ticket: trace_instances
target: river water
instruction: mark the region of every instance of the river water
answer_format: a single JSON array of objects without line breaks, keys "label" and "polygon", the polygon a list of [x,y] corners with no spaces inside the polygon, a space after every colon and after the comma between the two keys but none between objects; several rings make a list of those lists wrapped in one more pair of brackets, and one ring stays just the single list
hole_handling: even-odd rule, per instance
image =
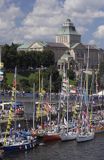
[{"label": "river water", "polygon": [[77,141],[62,142],[58,142],[46,144],[44,146],[40,146],[27,152],[18,153],[12,154],[8,154],[5,158],[5,160],[104,160],[104,134],[98,134],[100,135],[96,135],[94,140],[88,142],[80,143],[75,142]]}]

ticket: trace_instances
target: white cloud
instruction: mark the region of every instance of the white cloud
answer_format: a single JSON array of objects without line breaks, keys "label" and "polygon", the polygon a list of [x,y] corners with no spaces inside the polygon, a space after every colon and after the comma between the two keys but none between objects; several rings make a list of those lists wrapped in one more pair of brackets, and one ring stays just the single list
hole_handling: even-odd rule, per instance
[{"label": "white cloud", "polygon": [[92,39],[87,43],[91,45],[96,45],[98,43],[93,39]]},{"label": "white cloud", "polygon": [[5,13],[2,9],[0,12],[0,16],[1,14],[0,18],[0,22],[1,26],[0,24],[0,29],[7,29],[7,31],[9,27],[10,28],[17,26],[15,25],[15,21],[18,15],[20,15],[20,9],[15,6],[16,5],[11,5],[6,11],[5,9]]},{"label": "white cloud", "polygon": [[6,44],[7,42],[11,41],[15,38],[14,36],[16,31],[16,24],[18,23],[16,21],[18,17],[20,17],[22,15],[22,13],[19,7],[12,3],[10,5],[7,3],[8,2],[8,0],[2,0],[2,3],[1,3],[1,0],[0,0],[0,6],[1,6],[1,4],[2,4],[2,7],[0,7],[0,39],[1,39],[1,41],[5,42]]},{"label": "white cloud", "polygon": [[28,39],[32,38],[36,39],[40,37],[40,39],[44,37],[44,39],[48,37],[53,36],[57,31],[60,23],[61,24],[63,20],[64,23],[65,16],[61,13],[63,13],[63,10],[59,1],[53,0],[49,1],[45,0],[37,0],[33,8],[33,11],[28,14],[26,18],[25,18],[23,22],[23,26],[25,27],[26,31],[25,39],[26,37]]},{"label": "white cloud", "polygon": [[5,1],[6,0],[0,0],[0,7],[2,7],[4,5]]},{"label": "white cloud", "polygon": [[96,32],[93,33],[93,36],[97,39],[104,39],[104,25],[100,25],[97,29]]},{"label": "white cloud", "polygon": [[97,0],[92,1],[90,0],[73,0],[75,1],[72,0],[68,1],[70,0],[65,0],[64,7],[66,10],[70,11],[85,12],[88,8],[90,10],[95,9],[93,10],[98,9],[104,6],[104,1],[100,1],[100,2]]},{"label": "white cloud", "polygon": [[85,27],[81,26],[77,26],[77,30],[79,34],[80,33],[82,35],[89,30]]},{"label": "white cloud", "polygon": [[38,36],[41,37],[45,36],[48,37],[56,34],[58,30],[59,26],[60,28],[63,22],[64,24],[65,19],[68,18],[72,19],[72,20],[76,25],[77,23],[78,28],[77,30],[82,34],[86,33],[88,30],[86,26],[90,23],[94,21],[96,18],[100,18],[104,17],[104,11],[100,9],[104,6],[104,2],[103,1],[99,3],[98,0],[92,1],[88,0],[82,1],[84,0],[74,0],[76,1],[70,0],[65,0],[63,4],[58,1],[60,0],[53,0],[49,1],[45,0],[37,0],[35,4],[34,5],[33,9],[26,17],[23,22],[23,25],[27,31],[26,32],[25,38],[30,38],[34,39]]}]

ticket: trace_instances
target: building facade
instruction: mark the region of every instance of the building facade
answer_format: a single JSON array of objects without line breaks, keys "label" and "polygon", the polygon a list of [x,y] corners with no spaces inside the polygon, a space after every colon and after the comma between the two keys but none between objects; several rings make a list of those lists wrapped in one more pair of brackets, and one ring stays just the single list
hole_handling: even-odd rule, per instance
[{"label": "building facade", "polygon": [[42,52],[45,51],[50,50],[54,53],[55,61],[56,63],[60,57],[64,54],[67,49],[68,51],[68,47],[66,46],[62,43],[49,42],[41,41],[37,41],[39,42],[35,42],[30,44],[24,44],[20,45],[17,49],[18,52],[23,51],[27,52],[32,51]]},{"label": "building facade", "polygon": [[[104,61],[104,50],[102,49],[97,48],[96,46],[90,45],[86,45],[81,42],[81,36],[77,31],[74,25],[71,21],[70,19],[67,19],[64,24],[63,23],[59,30],[56,36],[56,42],[50,42],[40,41],[27,44],[23,44],[21,45],[17,48],[18,52],[21,51],[26,51],[24,52],[31,51],[37,51],[41,52],[46,50],[50,50],[53,51],[55,58],[55,62],[57,62],[58,68],[60,63],[60,68],[62,68],[62,64],[61,64],[63,57],[67,50],[69,53],[71,58],[73,58],[73,59],[79,68],[86,68],[87,64],[88,63],[89,63],[89,67],[90,69],[94,68],[96,69],[101,62],[102,61]],[[89,53],[89,57],[88,59],[88,55]],[[68,61],[70,60],[68,59],[67,59]],[[65,62],[68,63],[70,62]]]},{"label": "building facade", "polygon": [[[88,66],[90,70],[93,69],[97,69],[99,64],[103,61],[104,61],[104,50],[102,49],[100,49],[93,45],[87,45],[82,43],[81,40],[81,35],[77,32],[75,27],[73,23],[72,23],[70,19],[67,19],[66,21],[61,27],[58,34],[56,36],[56,43],[62,43],[68,47],[68,52],[69,50],[70,55],[73,59],[78,67],[78,69],[82,69],[81,68],[85,69],[87,65],[88,62]],[[63,63],[62,61],[63,57],[63,55],[58,61],[58,68],[62,69],[61,65],[62,66],[61,62]],[[62,71],[59,69],[61,74]],[[60,63],[60,67],[59,65]]]}]

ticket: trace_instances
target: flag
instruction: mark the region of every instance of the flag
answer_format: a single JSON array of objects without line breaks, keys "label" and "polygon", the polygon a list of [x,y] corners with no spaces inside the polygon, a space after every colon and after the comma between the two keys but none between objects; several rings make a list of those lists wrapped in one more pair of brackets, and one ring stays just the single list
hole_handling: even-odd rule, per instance
[{"label": "flag", "polygon": [[40,95],[40,96],[44,96],[46,92],[45,90],[41,88]]},{"label": "flag", "polygon": [[44,105],[44,109],[47,113],[52,112],[52,107],[49,103],[45,103]]},{"label": "flag", "polygon": [[37,106],[36,113],[36,118],[39,118],[40,116],[40,104],[41,106],[40,101]]}]

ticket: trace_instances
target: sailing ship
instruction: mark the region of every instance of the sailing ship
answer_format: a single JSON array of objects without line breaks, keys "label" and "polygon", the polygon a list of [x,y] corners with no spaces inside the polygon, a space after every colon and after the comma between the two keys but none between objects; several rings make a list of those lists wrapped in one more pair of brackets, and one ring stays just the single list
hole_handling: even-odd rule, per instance
[{"label": "sailing ship", "polygon": [[86,72],[85,71],[86,75],[85,80],[86,84],[86,88],[85,89],[82,85],[83,71],[81,71],[81,105],[80,103],[81,107],[81,110],[79,116],[79,117],[78,130],[77,128],[78,133],[76,139],[77,142],[83,142],[87,141],[92,140],[94,139],[94,135],[95,135],[94,131],[91,125],[89,113],[89,106],[88,91],[88,73],[89,57],[89,47],[88,50],[88,56]]},{"label": "sailing ship", "polygon": [[[65,70],[64,71],[62,83],[62,89],[61,94],[63,97],[62,103],[63,101],[63,107],[66,107],[67,118],[66,125],[66,130],[64,127],[63,130],[60,131],[60,135],[61,141],[65,141],[74,140],[76,139],[77,134],[74,127],[72,127],[69,131],[69,79],[67,78]],[[67,101],[66,103],[64,102]],[[65,117],[64,118],[65,120]]]},{"label": "sailing ship", "polygon": [[81,115],[82,119],[79,119],[80,123],[79,121],[80,124],[78,124],[78,127],[76,141],[79,142],[83,142],[87,141],[95,139],[94,138],[95,133],[93,129],[90,124],[88,114],[84,111],[82,111]]},{"label": "sailing ship", "polygon": [[[11,100],[12,104],[11,104],[9,112],[9,116],[7,124],[6,133],[5,131],[5,136],[2,140],[1,143],[1,147],[4,151],[4,153],[9,152],[19,151],[26,150],[34,148],[37,144],[37,141],[35,137],[34,139],[30,133],[25,131],[26,132],[19,132],[17,131],[16,133],[16,122],[14,128],[15,129],[14,134],[12,131],[11,126],[12,128],[13,112],[14,107],[13,109],[14,100],[16,103],[16,70],[15,68],[15,72],[13,84],[12,95]],[[18,135],[18,136],[15,135],[19,134]]]}]

